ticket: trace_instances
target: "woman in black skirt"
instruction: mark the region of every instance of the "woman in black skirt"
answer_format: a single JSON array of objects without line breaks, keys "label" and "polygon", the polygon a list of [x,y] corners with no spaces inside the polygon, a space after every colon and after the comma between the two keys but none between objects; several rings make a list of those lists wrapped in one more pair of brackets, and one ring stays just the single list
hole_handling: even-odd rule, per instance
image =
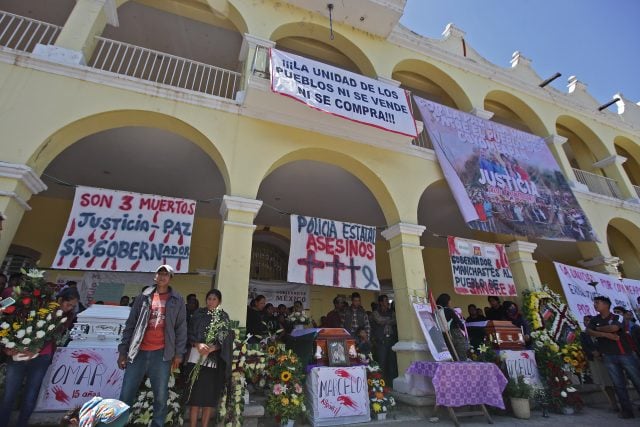
[{"label": "woman in black skirt", "polygon": [[[187,374],[191,372],[200,359],[204,358],[200,371],[191,389],[187,403],[190,407],[190,427],[196,427],[197,423],[199,410],[202,409],[201,426],[207,427],[210,419],[214,414],[230,371],[230,361],[228,357],[233,340],[232,333],[221,342],[217,341],[206,345],[206,336],[212,321],[212,313],[220,304],[222,300],[221,292],[214,288],[206,294],[206,307],[198,310],[192,317],[188,333],[188,338],[191,345],[187,366]],[[228,314],[222,310],[221,318],[229,322]]]}]

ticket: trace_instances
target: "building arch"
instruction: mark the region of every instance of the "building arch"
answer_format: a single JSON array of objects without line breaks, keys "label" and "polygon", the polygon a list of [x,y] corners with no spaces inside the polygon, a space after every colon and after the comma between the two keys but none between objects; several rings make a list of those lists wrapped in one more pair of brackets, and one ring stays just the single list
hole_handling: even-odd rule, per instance
[{"label": "building arch", "polygon": [[565,137],[569,140],[563,146],[569,160],[573,167],[591,172],[596,172],[593,163],[606,158],[611,155],[610,151],[593,130],[592,130],[581,121],[572,116],[562,115],[556,119],[556,133],[561,136]]},{"label": "building arch", "polygon": [[392,78],[416,93],[419,96],[431,95],[430,100],[464,111],[470,111],[473,107],[471,101],[460,85],[448,74],[438,67],[425,61],[414,59],[406,59],[395,65],[392,74]]},{"label": "building arch", "polygon": [[385,183],[369,166],[349,155],[332,150],[316,148],[306,148],[287,153],[278,159],[268,168],[261,181],[263,181],[273,172],[277,169],[283,166],[297,161],[310,160],[333,165],[345,170],[357,178],[366,187],[370,190],[381,209],[387,224],[393,224],[400,221],[400,214],[396,203]]},{"label": "building arch", "polygon": [[[640,188],[640,143],[635,142],[628,138],[621,136],[619,136],[614,139],[614,147],[617,154],[628,159],[622,165],[628,176],[632,184]],[[636,192],[640,191],[637,187]],[[637,196],[640,197],[640,192]]]},{"label": "building arch", "polygon": [[[330,46],[326,42],[329,28],[318,24],[307,22],[294,22],[281,25],[273,31],[269,38],[277,43],[284,44],[288,50],[343,68],[349,66],[348,70],[376,79],[377,74],[372,62],[362,50],[353,42],[339,32],[333,31],[334,37]],[[307,42],[307,50],[301,50],[294,46],[304,46],[305,39]]]},{"label": "building arch", "polygon": [[629,220],[621,218],[614,218],[608,223],[607,230],[607,241],[611,255],[619,257],[622,263],[619,267],[625,278],[640,279],[640,249],[637,242],[640,242],[640,228]]},{"label": "building arch", "polygon": [[106,130],[124,127],[148,127],[166,131],[179,135],[192,142],[208,155],[218,168],[224,181],[225,188],[229,191],[230,185],[229,171],[221,154],[212,142],[199,130],[184,121],[165,114],[143,110],[115,110],[90,115],[67,124],[61,127],[42,142],[30,157],[27,163],[37,174],[41,174],[52,161],[64,150],[85,137]]},{"label": "building arch", "polygon": [[544,137],[548,136],[552,131],[547,129],[540,117],[526,102],[510,93],[499,90],[494,90],[487,93],[484,100],[484,109],[493,112],[494,115],[491,120],[523,131]]}]

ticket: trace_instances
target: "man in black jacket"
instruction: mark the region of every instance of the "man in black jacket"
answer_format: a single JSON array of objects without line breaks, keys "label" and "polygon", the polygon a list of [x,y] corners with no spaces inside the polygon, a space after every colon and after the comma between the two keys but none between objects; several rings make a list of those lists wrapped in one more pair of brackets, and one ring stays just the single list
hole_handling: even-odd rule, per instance
[{"label": "man in black jacket", "polygon": [[164,427],[167,412],[168,384],[171,371],[177,369],[181,363],[186,346],[187,338],[186,307],[183,298],[168,285],[173,275],[173,268],[168,265],[163,265],[158,268],[154,279],[156,286],[146,288],[135,300],[125,325],[122,340],[118,347],[119,355],[118,364],[121,369],[126,368],[120,397],[120,399],[131,407],[135,401],[139,387],[145,376],[149,377],[154,397],[152,427]]}]

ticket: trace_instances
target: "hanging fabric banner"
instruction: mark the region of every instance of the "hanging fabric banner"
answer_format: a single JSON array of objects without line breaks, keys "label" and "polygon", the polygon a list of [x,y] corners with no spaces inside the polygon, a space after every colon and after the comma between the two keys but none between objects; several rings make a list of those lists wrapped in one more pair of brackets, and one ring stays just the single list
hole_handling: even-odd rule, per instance
[{"label": "hanging fabric banner", "polygon": [[414,97],[446,179],[465,221],[470,228],[489,232],[559,240],[590,241],[598,240],[591,226],[543,138],[459,111],[418,97]]},{"label": "hanging fabric banner", "polygon": [[311,107],[337,116],[392,132],[413,137],[418,136],[407,91],[398,87],[320,62],[271,48],[270,51],[270,71],[272,91],[289,97]]},{"label": "hanging fabric banner", "polygon": [[288,282],[330,286],[345,288],[356,288],[376,291],[380,289],[376,268],[376,254],[375,250],[376,236],[376,227],[299,215],[291,215],[291,243],[288,267]]},{"label": "hanging fabric banner", "polygon": [[448,236],[448,245],[453,277],[454,290],[457,294],[466,295],[476,295],[517,296],[516,289],[510,268],[504,245],[488,243]]},{"label": "hanging fabric banner", "polygon": [[252,299],[259,295],[263,295],[266,299],[266,303],[270,303],[277,307],[281,304],[291,307],[296,301],[300,301],[304,309],[310,309],[310,286],[305,284],[287,283],[268,281],[264,281],[250,280],[249,285],[249,292],[247,306]]},{"label": "hanging fabric banner", "polygon": [[628,310],[632,310],[633,307],[630,301],[631,296],[629,292],[631,290],[631,294],[635,294],[636,290],[630,287],[635,287],[633,282],[628,282],[626,287],[624,280],[618,279],[611,275],[592,271],[554,262],[554,265],[559,278],[570,309],[580,322],[585,315],[597,315],[593,305],[593,298],[597,295],[607,296],[612,302],[611,311],[616,306],[621,306]]},{"label": "hanging fabric banner", "polygon": [[196,201],[152,195],[78,186],[76,190],[72,210],[52,267],[56,269],[101,270],[137,272],[154,272],[160,264],[169,264],[179,273],[188,271],[190,248]]}]

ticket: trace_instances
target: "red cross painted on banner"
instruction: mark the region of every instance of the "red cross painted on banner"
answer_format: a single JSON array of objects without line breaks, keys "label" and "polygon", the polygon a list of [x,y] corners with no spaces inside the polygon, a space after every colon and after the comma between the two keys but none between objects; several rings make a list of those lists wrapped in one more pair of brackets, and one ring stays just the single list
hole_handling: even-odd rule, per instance
[{"label": "red cross painted on banner", "polygon": [[334,254],[332,262],[325,262],[325,266],[329,267],[333,267],[333,286],[340,286],[339,273],[341,270],[345,270],[348,268],[345,263],[340,262],[340,256]]},{"label": "red cross painted on banner", "polygon": [[[567,314],[569,308],[566,304],[562,310],[558,307],[551,303],[550,306],[555,313],[558,318],[557,325],[555,329],[550,332],[555,342],[559,339],[564,326],[566,326],[571,329],[575,329],[578,327],[573,320],[569,318]],[[554,318],[554,323],[556,323],[555,320]]]},{"label": "red cross painted on banner", "polygon": [[302,265],[306,267],[305,280],[307,284],[313,284],[314,269],[324,269],[325,265],[325,262],[317,260],[315,257],[315,252],[308,249],[306,258],[299,258],[297,261],[298,265]]},{"label": "red cross painted on banner", "polygon": [[352,288],[356,288],[356,271],[361,269],[363,267],[354,265],[354,258],[350,257],[350,265],[345,268],[350,270],[351,278],[351,286]]}]

